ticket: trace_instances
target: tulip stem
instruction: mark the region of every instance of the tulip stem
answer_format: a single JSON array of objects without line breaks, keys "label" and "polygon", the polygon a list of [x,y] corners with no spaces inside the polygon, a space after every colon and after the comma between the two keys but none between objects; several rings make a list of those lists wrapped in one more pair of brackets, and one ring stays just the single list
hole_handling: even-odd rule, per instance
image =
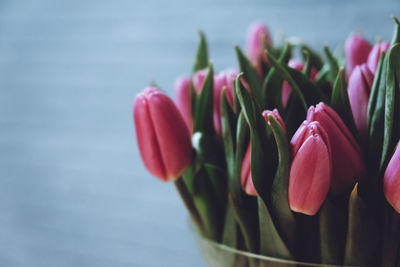
[{"label": "tulip stem", "polygon": [[182,177],[179,177],[174,183],[183,201],[185,206],[189,212],[193,220],[203,235],[204,235],[204,231],[202,226],[202,222],[199,214],[196,208],[189,192],[184,182]]}]

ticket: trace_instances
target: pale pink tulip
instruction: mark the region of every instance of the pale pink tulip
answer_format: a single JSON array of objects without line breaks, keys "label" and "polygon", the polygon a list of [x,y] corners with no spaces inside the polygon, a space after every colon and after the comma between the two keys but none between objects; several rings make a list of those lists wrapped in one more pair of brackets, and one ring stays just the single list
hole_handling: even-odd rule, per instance
[{"label": "pale pink tulip", "polygon": [[390,43],[385,41],[382,42],[375,45],[374,46],[368,56],[367,61],[367,65],[373,74],[375,74],[380,57],[381,53],[384,52],[386,53],[390,46]]},{"label": "pale pink tulip", "polygon": [[356,34],[353,34],[346,40],[345,47],[346,64],[348,77],[349,76],[350,76],[355,67],[355,66],[360,65],[366,62],[369,54],[372,48],[371,44],[360,35]]},{"label": "pale pink tulip", "polygon": [[389,163],[384,174],[384,193],[387,200],[394,209],[400,214],[400,145],[398,144],[395,150],[394,154],[389,162]]},{"label": "pale pink tulip", "polygon": [[190,89],[191,84],[190,79],[187,77],[181,77],[176,80],[175,85],[175,94],[176,104],[183,117],[188,128],[191,134],[193,131],[192,111],[191,94],[191,87]]}]

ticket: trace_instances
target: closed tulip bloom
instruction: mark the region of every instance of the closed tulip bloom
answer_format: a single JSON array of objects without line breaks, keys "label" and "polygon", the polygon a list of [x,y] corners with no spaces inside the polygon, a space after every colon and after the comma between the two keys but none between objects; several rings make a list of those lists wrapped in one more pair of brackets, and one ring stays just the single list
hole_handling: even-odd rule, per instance
[{"label": "closed tulip bloom", "polygon": [[400,145],[398,144],[394,154],[391,159],[384,174],[384,193],[387,200],[394,209],[400,214]]},{"label": "closed tulip bloom", "polygon": [[[292,89],[287,81],[283,81],[282,90],[282,102],[284,109],[287,105],[287,103],[289,99]],[[294,59],[290,59],[288,63],[288,66],[299,71],[303,71],[304,67],[304,63],[300,61]],[[316,77],[318,73],[318,71],[314,68],[311,69],[310,78],[311,80],[315,80]]]},{"label": "closed tulip bloom", "polygon": [[230,106],[233,110],[235,109],[234,104],[234,81],[238,74],[236,70],[229,69],[221,72],[214,76],[214,97],[213,114],[213,118],[214,128],[218,135],[222,135],[221,108],[221,99],[222,91],[225,86],[226,90],[226,94],[227,100]]},{"label": "closed tulip bloom", "polygon": [[206,69],[200,70],[195,73],[194,74],[192,79],[194,87],[195,90],[198,95],[201,93],[202,88],[204,84],[205,79],[208,73],[208,68]]},{"label": "closed tulip bloom", "polygon": [[248,147],[245,154],[242,164],[241,173],[241,184],[242,188],[248,195],[257,196],[257,193],[254,187],[251,174],[251,143],[249,143]]},{"label": "closed tulip bloom", "polygon": [[275,110],[265,110],[262,114],[266,121],[269,123],[269,120],[268,115],[273,115],[277,120],[281,126],[284,131],[286,132],[286,128],[284,122],[279,113],[277,109],[273,109]]},{"label": "closed tulip bloom", "polygon": [[374,77],[374,75],[367,66],[366,64],[362,64],[355,67],[355,68],[350,76],[348,84],[348,93],[351,107],[354,119],[356,125],[363,144],[365,144],[367,140],[368,134],[367,111],[369,98]]},{"label": "closed tulip bloom", "polygon": [[176,104],[188,128],[191,134],[193,131],[192,111],[191,102],[191,88],[190,79],[187,77],[181,77],[176,80],[175,85],[175,94]]},{"label": "closed tulip bloom", "polygon": [[134,103],[134,120],[138,145],[141,156],[147,169],[155,176],[164,181],[178,178],[190,163],[192,150],[189,131],[182,116],[172,100],[158,89],[153,87],[143,89],[145,90],[136,96]]},{"label": "closed tulip bloom", "polygon": [[382,52],[387,52],[390,46],[390,43],[385,41],[375,45],[374,46],[368,56],[367,61],[367,65],[370,70],[373,74],[375,74],[377,67],[377,66],[379,62],[380,56]]},{"label": "closed tulip bloom", "polygon": [[308,215],[315,215],[325,200],[330,188],[331,183],[332,165],[330,142],[327,134],[319,122],[311,122],[306,124],[298,130],[296,140],[292,140],[291,144],[297,147],[291,166],[290,172],[288,197],[291,210]]},{"label": "closed tulip bloom", "polygon": [[358,179],[362,179],[365,175],[365,168],[359,146],[342,120],[334,110],[322,102],[315,106],[317,107],[311,106],[308,111],[307,118],[307,122],[318,121],[324,129],[328,135],[331,146],[332,156],[332,164],[333,170],[332,174],[331,191],[334,194],[344,193],[353,188]]},{"label": "closed tulip bloom", "polygon": [[266,62],[267,58],[264,52],[264,44],[271,45],[271,40],[269,31],[267,27],[263,23],[259,22],[254,22],[250,27],[248,32],[247,43],[247,49],[249,57],[253,64],[259,69],[262,61]]},{"label": "closed tulip bloom", "polygon": [[345,47],[347,73],[350,76],[355,66],[360,65],[366,62],[369,54],[372,48],[371,44],[361,36],[357,34],[353,34],[346,40]]}]

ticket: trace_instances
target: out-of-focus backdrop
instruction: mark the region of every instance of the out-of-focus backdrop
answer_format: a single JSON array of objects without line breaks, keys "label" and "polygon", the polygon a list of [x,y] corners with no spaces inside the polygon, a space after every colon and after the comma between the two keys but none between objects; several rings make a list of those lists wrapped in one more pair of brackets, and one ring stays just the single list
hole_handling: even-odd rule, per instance
[{"label": "out-of-focus backdrop", "polygon": [[38,266],[42,267],[67,266],[177,266],[204,266],[188,224],[188,216],[172,184],[165,184],[150,176],[142,164],[136,144],[132,116],[132,105],[135,95],[153,79],[169,94],[173,96],[173,82],[178,75],[190,73],[198,39],[194,29],[201,28],[206,32],[213,61],[217,70],[229,67],[237,67],[233,44],[244,46],[247,26],[256,19],[266,23],[274,35],[300,36],[316,48],[328,42],[333,47],[342,43],[351,31],[360,31],[372,41],[376,38],[390,39],[394,27],[390,15],[400,15],[400,1],[396,0],[325,0],[257,0],[139,1],[119,0],[111,1],[89,0],[54,1],[50,0],[21,1],[1,0],[0,5],[0,266]]}]

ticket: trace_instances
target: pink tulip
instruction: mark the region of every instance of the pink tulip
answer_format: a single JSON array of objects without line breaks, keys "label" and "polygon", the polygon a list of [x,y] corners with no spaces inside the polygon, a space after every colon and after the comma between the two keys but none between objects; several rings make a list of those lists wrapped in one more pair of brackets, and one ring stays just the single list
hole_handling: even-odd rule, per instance
[{"label": "pink tulip", "polygon": [[175,90],[176,104],[188,128],[191,134],[193,131],[192,111],[191,102],[191,88],[190,79],[187,77],[181,77],[176,80],[175,85]]},{"label": "pink tulip", "polygon": [[371,44],[366,40],[359,35],[357,34],[353,34],[346,40],[345,47],[345,51],[347,63],[347,72],[349,76],[350,76],[355,67],[355,66],[360,65],[366,62],[369,54],[372,48]]},{"label": "pink tulip", "polygon": [[198,95],[201,93],[202,88],[204,84],[204,82],[208,73],[208,69],[202,69],[204,70],[200,70],[195,73],[194,74],[192,79],[194,87],[195,90]]},{"label": "pink tulip", "polygon": [[[288,83],[287,81],[283,81],[282,90],[282,103],[284,108],[286,108],[292,89]],[[290,59],[288,63],[288,66],[295,69],[299,71],[303,71],[304,67],[304,63],[303,63],[300,61],[294,59]],[[318,73],[318,71],[314,68],[311,69],[310,78],[313,82],[314,81]]]},{"label": "pink tulip", "polygon": [[222,90],[225,86],[226,90],[226,94],[228,102],[232,109],[235,109],[234,104],[234,81],[238,73],[236,70],[229,69],[222,72],[214,76],[214,99],[213,118],[214,126],[215,130],[220,137],[222,135],[221,108],[221,100]]},{"label": "pink tulip", "polygon": [[330,142],[327,134],[319,122],[313,122],[309,123],[305,122],[295,134],[296,138],[292,139],[291,145],[296,147],[294,157],[291,165],[289,183],[289,205],[292,210],[296,212],[300,212],[309,215],[315,215],[323,203],[328,193],[331,184],[332,166],[331,151]]},{"label": "pink tulip", "polygon": [[136,96],[134,103],[134,120],[138,145],[143,161],[149,172],[163,181],[167,181],[178,178],[190,163],[192,150],[189,131],[182,116],[172,100],[157,88],[150,87],[144,89],[144,91]]},{"label": "pink tulip", "polygon": [[374,46],[368,56],[367,61],[367,65],[373,74],[375,74],[380,57],[382,51],[386,53],[390,46],[390,43],[385,41],[375,45]]},{"label": "pink tulip", "polygon": [[359,146],[358,145],[348,129],[339,116],[332,108],[321,102],[316,107],[312,106],[308,109],[307,122],[318,121],[327,133],[330,141],[332,153],[332,163],[333,171],[332,176],[331,191],[333,194],[337,194],[345,192],[354,187],[354,185],[358,179],[362,179],[365,175],[365,168]]},{"label": "pink tulip", "polygon": [[367,140],[368,134],[367,111],[369,98],[374,77],[373,73],[369,69],[366,64],[362,64],[355,67],[355,68],[350,76],[348,84],[348,91],[350,103],[355,123],[357,127],[362,143],[365,144]]},{"label": "pink tulip", "polygon": [[266,62],[267,58],[264,52],[264,44],[271,45],[271,40],[269,31],[267,27],[263,23],[259,22],[254,22],[250,27],[248,31],[247,44],[247,49],[249,57],[253,64],[259,69],[260,69],[262,61]]},{"label": "pink tulip", "polygon": [[277,120],[280,124],[283,130],[286,132],[286,130],[284,122],[279,113],[277,109],[275,109],[271,111],[269,110],[265,110],[262,114],[266,121],[269,123],[269,120],[268,115],[273,115]]},{"label": "pink tulip", "polygon": [[251,143],[249,143],[248,147],[245,154],[242,164],[241,173],[241,185],[246,194],[253,196],[257,196],[257,192],[256,191],[252,180],[251,171]]},{"label": "pink tulip", "polygon": [[394,154],[391,159],[384,174],[384,193],[387,200],[394,209],[400,214],[400,145],[398,144],[395,150]]}]

